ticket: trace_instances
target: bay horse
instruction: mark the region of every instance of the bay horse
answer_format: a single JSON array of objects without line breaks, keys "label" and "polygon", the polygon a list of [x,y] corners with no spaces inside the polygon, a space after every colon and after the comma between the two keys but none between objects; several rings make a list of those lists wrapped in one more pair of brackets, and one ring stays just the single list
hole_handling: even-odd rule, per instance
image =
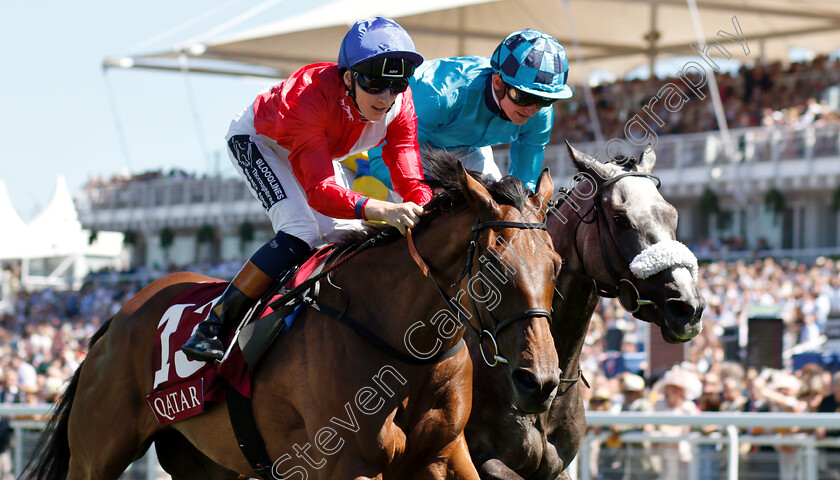
[{"label": "bay horse", "polygon": [[[547,170],[540,176],[536,195],[512,177],[484,187],[457,164],[457,187],[435,195],[423,224],[410,236],[364,251],[333,271],[320,288],[318,303],[335,306],[347,305],[346,314],[362,323],[404,357],[415,352],[458,352],[427,366],[403,363],[336,321],[311,308],[304,308],[290,330],[278,335],[253,375],[252,394],[254,416],[270,458],[277,459],[267,477],[337,479],[479,479],[463,435],[472,400],[472,366],[467,350],[459,347],[464,331],[447,308],[463,309],[480,328],[492,333],[497,355],[508,360],[509,396],[524,409],[547,408],[559,382],[557,356],[549,329],[549,309],[560,264],[543,223],[553,184]],[[25,479],[115,479],[155,441],[161,465],[176,479],[228,479],[258,475],[238,446],[224,400],[210,403],[200,415],[162,427],[144,398],[152,386],[151,350],[160,318],[181,292],[201,282],[216,281],[196,273],[175,273],[159,279],[139,292],[96,334],[88,354],[61,397],[37,457]],[[489,257],[514,264],[522,258],[526,263],[517,269],[495,268],[501,279],[493,286],[483,262]],[[473,296],[471,313],[454,288]],[[418,265],[427,268],[434,283],[424,276]],[[457,162],[448,156],[441,161]]]},{"label": "bay horse", "polygon": [[[652,149],[647,149],[639,159],[621,158],[604,164],[567,144],[569,154],[579,173],[575,189],[561,196],[546,221],[555,248],[564,261],[553,302],[552,332],[562,371],[561,385],[549,410],[541,414],[530,414],[517,409],[505,393],[500,372],[485,365],[475,343],[467,339],[474,362],[474,385],[473,410],[466,428],[466,436],[472,457],[483,479],[506,480],[553,480],[570,478],[566,469],[578,451],[586,428],[579,359],[591,318],[600,296],[619,297],[623,306],[637,318],[659,326],[663,338],[670,343],[687,342],[702,330],[701,316],[706,304],[696,284],[696,259],[683,245],[675,243],[678,212],[658,192],[658,179],[651,174],[657,159]],[[641,279],[630,266],[659,250],[670,253],[656,272],[650,271]]]}]

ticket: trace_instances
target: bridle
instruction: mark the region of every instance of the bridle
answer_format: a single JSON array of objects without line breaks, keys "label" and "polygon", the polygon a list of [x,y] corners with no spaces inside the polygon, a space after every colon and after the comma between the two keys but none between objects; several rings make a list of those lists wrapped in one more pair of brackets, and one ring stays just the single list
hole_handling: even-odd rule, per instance
[{"label": "bridle", "polygon": [[[425,276],[430,278],[445,301],[449,309],[459,320],[462,324],[476,336],[483,359],[488,366],[493,367],[501,363],[508,364],[508,360],[500,354],[496,338],[502,330],[519,320],[534,317],[545,317],[551,324],[551,312],[544,308],[528,308],[510,315],[499,321],[495,317],[490,309],[486,309],[491,319],[491,326],[485,326],[480,314],[474,297],[470,295],[472,310],[472,314],[475,318],[478,326],[474,327],[470,321],[471,315],[465,312],[441,286],[420,254],[416,250],[410,230],[408,230],[407,238],[411,254]],[[469,283],[473,278],[473,259],[482,248],[478,240],[479,233],[483,230],[489,228],[507,228],[547,230],[544,222],[538,223],[503,221],[493,221],[481,222],[477,216],[476,221],[472,228],[472,238],[469,244],[463,269],[457,280],[450,287],[456,287],[464,277],[469,277]],[[493,346],[494,351],[489,358],[484,350],[484,338],[489,338]],[[478,271],[483,274],[482,266],[483,262],[479,261]]]},{"label": "bridle", "polygon": [[[600,192],[626,177],[643,177],[648,178],[655,182],[657,189],[661,187],[661,180],[656,176],[649,173],[639,172],[626,172],[600,182],[596,187],[596,192],[591,208],[582,215],[576,209],[572,209],[579,220],[574,231],[574,250],[582,271],[566,268],[561,269],[561,273],[568,273],[580,279],[591,282],[596,293],[600,296],[610,298],[618,298],[623,308],[630,313],[636,313],[642,306],[649,305],[655,308],[656,304],[652,300],[642,299],[638,290],[632,280],[621,275],[611,261],[605,246],[605,238],[607,238],[609,245],[618,255],[625,264],[625,269],[629,270],[630,262],[624,255],[609,227],[609,223],[602,202]],[[582,224],[589,224],[595,223],[598,230],[598,239],[602,260],[614,282],[614,285],[605,285],[587,273],[585,263],[581,255],[578,245],[578,233]],[[552,206],[559,209],[571,193],[569,189],[561,188],[561,197]]]}]

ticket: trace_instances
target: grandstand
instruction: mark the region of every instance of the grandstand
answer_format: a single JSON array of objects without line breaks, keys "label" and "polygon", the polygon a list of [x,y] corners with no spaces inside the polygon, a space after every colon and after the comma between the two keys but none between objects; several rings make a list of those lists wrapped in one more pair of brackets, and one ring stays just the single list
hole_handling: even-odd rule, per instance
[{"label": "grandstand", "polygon": [[[593,387],[584,391],[591,416],[589,436],[574,468],[574,478],[661,478],[664,457],[680,459],[666,467],[689,479],[734,478],[835,478],[840,468],[840,427],[820,428],[817,420],[797,429],[797,416],[807,412],[837,412],[840,394],[840,300],[840,114],[840,61],[824,54],[804,62],[750,62],[733,74],[718,71],[716,79],[728,125],[729,144],[717,129],[708,83],[697,90],[677,113],[654,101],[665,84],[675,82],[675,77],[626,80],[602,83],[591,89],[603,139],[624,138],[630,133],[654,139],[662,194],[680,213],[678,236],[701,260],[699,286],[708,303],[703,330],[673,361],[685,376],[683,404],[666,405],[664,380],[650,375],[651,337],[647,326],[627,314],[614,299],[602,299],[592,320],[582,358],[584,374]],[[86,338],[149,280],[171,269],[189,269],[229,279],[244,259],[273,234],[267,217],[238,177],[201,176],[176,169],[92,180],[74,195],[78,220],[85,232],[122,231],[129,270],[92,275],[82,288],[31,291],[10,278],[2,284],[6,311],[0,310],[0,402],[36,404],[53,401],[60,385],[84,357]],[[591,126],[581,84],[575,86],[575,99],[557,104],[553,139],[544,156],[558,186],[569,186],[574,172],[562,141],[604,160],[604,146]],[[636,411],[664,417],[626,418],[632,404],[626,397],[631,372],[642,376],[641,396],[650,404]],[[674,412],[725,412],[732,428],[708,418],[681,425],[669,414]],[[775,412],[755,424],[737,419],[736,412]],[[645,142],[627,142],[623,153],[638,156]],[[493,152],[504,170],[509,155],[503,146]],[[33,384],[30,368],[11,365],[15,356],[36,371]],[[618,452],[621,468],[616,471],[607,461]],[[760,338],[752,325],[767,327]],[[11,265],[6,277],[22,274]],[[612,429],[623,417],[630,425]]]},{"label": "grandstand", "polygon": [[[757,253],[811,260],[820,255],[840,255],[840,213],[840,119],[837,115],[840,63],[821,56],[809,62],[743,67],[736,76],[717,73],[726,111],[731,117],[731,145],[727,147],[716,130],[710,99],[691,98],[677,116],[659,102],[649,111],[664,120],[662,128],[644,111],[661,87],[677,80],[673,78],[622,81],[601,85],[594,92],[605,133],[621,139],[629,119],[644,118],[657,153],[656,173],[662,180],[662,194],[680,211],[679,239],[692,246],[702,259],[751,258]],[[152,269],[171,264],[238,262],[270,234],[270,227],[257,202],[253,202],[243,182],[232,178],[195,176],[175,171],[166,174],[154,172],[106,181],[93,181],[75,195],[80,220],[87,229],[129,232],[134,265]],[[604,145],[595,142],[580,100],[558,104],[553,144],[546,149],[545,164],[551,168],[556,185],[570,185],[574,168],[561,141],[568,138],[580,150],[604,160]],[[497,148],[494,154],[503,167],[508,158],[506,148]],[[626,154],[638,156],[643,146],[627,143]],[[638,135],[638,123],[628,130]]]}]

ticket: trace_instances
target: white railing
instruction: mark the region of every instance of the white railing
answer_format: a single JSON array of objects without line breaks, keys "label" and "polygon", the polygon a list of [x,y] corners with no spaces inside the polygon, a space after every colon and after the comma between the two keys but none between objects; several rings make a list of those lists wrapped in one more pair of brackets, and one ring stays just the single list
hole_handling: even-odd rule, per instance
[{"label": "white railing", "polygon": [[[614,414],[603,412],[587,412],[587,427],[606,427],[619,426],[634,427],[671,425],[694,427],[719,426],[723,434],[712,436],[695,432],[685,435],[667,435],[651,432],[629,432],[621,434],[619,438],[622,443],[632,445],[689,443],[696,454],[701,445],[721,445],[726,447],[726,479],[731,480],[738,479],[740,461],[739,446],[744,442],[757,446],[792,447],[799,450],[803,465],[801,480],[818,480],[817,460],[818,450],[827,447],[840,448],[840,438],[817,439],[811,434],[806,433],[781,435],[744,435],[739,429],[813,429],[818,427],[840,430],[840,414],[830,413],[729,413],[707,412],[695,415],[625,412]],[[24,432],[43,429],[45,421],[20,418],[48,414],[52,404],[27,405],[13,404],[0,404],[0,416],[13,418],[10,423],[14,433],[12,451],[15,478],[19,477],[29,459],[25,457],[25,451],[31,451],[32,445],[25,442]],[[593,453],[592,445],[605,441],[607,433],[596,434],[590,431],[586,436],[577,457],[569,468],[573,479],[589,480],[593,478],[589,466]],[[144,462],[145,480],[161,479],[161,470],[152,447],[146,456],[134,464]],[[701,478],[697,459],[701,456],[694,454],[688,470],[688,477],[680,480],[697,480]],[[773,477],[762,477],[767,480]]]},{"label": "white railing", "polygon": [[[676,444],[686,441],[692,448],[691,462],[688,468],[688,477],[681,480],[696,480],[701,478],[698,453],[700,445],[726,446],[726,479],[738,480],[741,457],[738,450],[743,442],[756,446],[792,447],[800,453],[797,458],[802,461],[801,480],[818,480],[818,449],[829,447],[840,448],[840,438],[816,439],[811,433],[760,435],[744,435],[740,429],[752,430],[756,429],[767,430],[800,428],[805,430],[821,427],[840,430],[840,415],[833,413],[731,413],[705,412],[697,415],[627,412],[616,414],[601,412],[587,412],[587,424],[590,430],[585,438],[577,457],[570,467],[572,477],[581,480],[589,480],[593,478],[589,465],[592,459],[593,445],[602,443],[607,437],[607,433],[593,434],[591,427],[607,427],[620,426],[640,428],[647,425],[659,426],[666,425],[696,427],[719,426],[726,435],[711,436],[696,432],[684,435],[666,435],[661,433],[636,431],[621,434],[618,439],[624,444],[634,445],[655,444]],[[773,476],[763,476],[767,480]]]},{"label": "white railing", "polygon": [[[0,403],[0,417],[10,418],[9,424],[12,431],[11,456],[12,457],[14,478],[19,478],[30,459],[30,456],[36,440],[31,436],[32,432],[40,432],[45,426],[47,420],[39,419],[33,419],[49,414],[53,404],[16,404]],[[159,480],[163,478],[171,478],[160,467],[154,448],[150,448],[145,456],[133,463],[121,478],[129,478],[133,480]],[[146,473],[141,477],[135,473],[136,469]]]},{"label": "white railing", "polygon": [[[730,136],[734,144],[728,152],[717,131],[683,134],[664,135],[656,137],[657,169],[660,174],[669,169],[683,169],[705,165],[723,165],[731,163],[756,164],[778,163],[788,160],[808,160],[824,158],[835,158],[840,156],[840,124],[835,123],[818,126],[811,125],[800,127],[782,126],[730,129]],[[555,181],[563,181],[571,177],[575,170],[568,158],[565,144],[549,144],[545,150],[544,165],[549,166]],[[578,150],[605,160],[604,146],[593,142],[582,142],[574,145]],[[494,158],[504,172],[509,166],[509,150],[505,148],[494,149]],[[626,142],[622,145],[628,149],[625,154],[638,157],[643,148]],[[786,172],[779,172],[783,177]]]}]

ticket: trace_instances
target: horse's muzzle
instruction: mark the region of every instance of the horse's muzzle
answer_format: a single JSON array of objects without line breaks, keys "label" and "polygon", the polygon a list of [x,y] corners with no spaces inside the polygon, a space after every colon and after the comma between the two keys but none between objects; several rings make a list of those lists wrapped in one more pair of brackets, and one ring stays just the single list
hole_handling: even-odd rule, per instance
[{"label": "horse's muzzle", "polygon": [[515,390],[514,402],[517,408],[527,413],[542,413],[548,409],[555,395],[560,381],[558,371],[551,374],[537,374],[529,369],[523,368],[518,368],[513,371],[511,376]]}]

